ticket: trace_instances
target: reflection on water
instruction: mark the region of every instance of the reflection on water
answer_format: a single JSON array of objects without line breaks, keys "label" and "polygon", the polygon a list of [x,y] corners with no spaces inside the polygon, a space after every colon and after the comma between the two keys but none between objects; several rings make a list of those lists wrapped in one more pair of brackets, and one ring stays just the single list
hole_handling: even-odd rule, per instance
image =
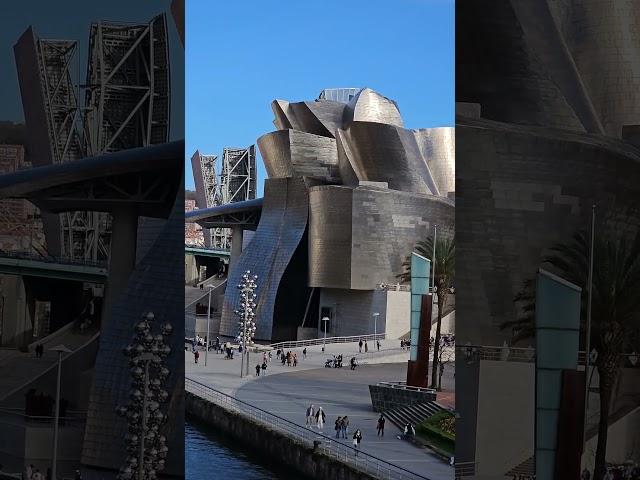
[{"label": "reflection on water", "polygon": [[185,422],[185,475],[187,480],[215,479],[228,480],[286,480],[294,478],[298,480],[305,480],[300,475],[292,471],[284,470],[276,465],[270,464],[260,456],[260,451],[253,454],[240,446],[223,438],[210,428],[203,426]]}]

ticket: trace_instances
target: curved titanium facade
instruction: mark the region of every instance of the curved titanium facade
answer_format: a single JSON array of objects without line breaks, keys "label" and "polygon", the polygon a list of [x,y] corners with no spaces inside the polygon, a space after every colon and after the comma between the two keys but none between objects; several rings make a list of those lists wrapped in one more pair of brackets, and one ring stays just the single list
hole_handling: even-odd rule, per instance
[{"label": "curved titanium facade", "polygon": [[257,142],[269,177],[278,178],[298,176],[305,176],[318,177],[332,181],[339,181],[338,160],[337,156],[336,143],[334,139],[295,130],[280,130],[266,134],[259,138]]},{"label": "curved titanium facade", "polygon": [[457,75],[456,102],[480,103],[483,118],[513,123],[535,125],[605,134],[621,138],[623,125],[640,125],[640,3],[634,0],[611,1],[603,0],[543,0],[532,2],[525,0],[469,0],[456,13]]},{"label": "curved titanium facade", "polygon": [[402,263],[417,242],[427,237],[433,230],[434,222],[443,235],[450,236],[454,234],[455,208],[452,200],[426,195],[417,195],[371,186],[361,186],[356,188],[329,185],[310,188],[309,251],[309,283],[311,287],[337,288],[355,290],[375,290],[380,283],[397,283],[396,275],[402,271]]},{"label": "curved titanium facade", "polygon": [[561,31],[597,114],[606,134],[620,138],[623,125],[640,125],[640,3],[635,0],[623,0],[609,1],[599,0],[563,1],[564,8],[556,1],[550,1],[562,22]]},{"label": "curved titanium facade", "polygon": [[364,88],[352,99],[346,107],[344,114],[343,125],[347,125],[352,122],[373,122],[391,125],[399,127],[403,127],[403,121],[396,103],[369,88]]},{"label": "curved titanium facade", "polygon": [[353,170],[359,180],[364,181],[387,182],[390,189],[423,194],[435,194],[439,193],[428,166],[422,155],[415,137],[411,131],[396,126],[370,122],[353,122],[344,133],[344,139],[348,145],[351,155],[347,155]]},{"label": "curved titanium facade", "polygon": [[455,128],[451,127],[434,128],[415,130],[414,134],[422,155],[426,160],[434,181],[440,194],[444,196],[452,196],[455,192]]},{"label": "curved titanium facade", "polygon": [[220,335],[234,337],[238,335],[238,319],[233,312],[240,304],[240,293],[236,287],[240,282],[242,275],[247,269],[258,276],[256,319],[257,329],[254,338],[258,340],[271,340],[273,331],[277,326],[278,319],[274,318],[274,306],[279,286],[286,269],[306,230],[308,215],[308,191],[301,177],[269,179],[265,181],[265,191],[263,208],[257,231],[250,243],[240,256],[237,263],[230,271],[224,299],[220,329]]},{"label": "curved titanium facade", "polygon": [[525,34],[513,8],[511,0],[465,0],[464,7],[456,9],[456,102],[480,103],[483,118],[520,124],[540,125],[577,130],[584,130],[583,126],[527,41]]},{"label": "curved titanium facade", "polygon": [[457,143],[457,180],[459,188],[456,200],[457,229],[456,264],[458,293],[456,297],[457,317],[462,342],[470,341],[475,344],[498,345],[511,338],[511,332],[499,330],[498,325],[516,317],[514,297],[521,289],[524,281],[533,278],[542,261],[542,256],[554,243],[566,241],[578,229],[589,228],[592,203],[600,204],[599,214],[603,215],[607,205],[615,202],[616,209],[625,212],[613,228],[638,228],[640,221],[637,204],[640,193],[640,150],[618,140],[557,130],[515,126],[482,120],[460,120],[456,127]]}]

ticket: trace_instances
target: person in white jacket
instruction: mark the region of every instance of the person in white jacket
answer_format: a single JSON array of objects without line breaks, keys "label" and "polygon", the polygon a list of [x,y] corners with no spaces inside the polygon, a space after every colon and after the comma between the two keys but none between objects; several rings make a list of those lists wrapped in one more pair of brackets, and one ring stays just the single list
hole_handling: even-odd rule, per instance
[{"label": "person in white jacket", "polygon": [[322,408],[323,407],[319,407],[315,415],[317,426],[319,431],[322,431],[326,420],[326,416]]}]

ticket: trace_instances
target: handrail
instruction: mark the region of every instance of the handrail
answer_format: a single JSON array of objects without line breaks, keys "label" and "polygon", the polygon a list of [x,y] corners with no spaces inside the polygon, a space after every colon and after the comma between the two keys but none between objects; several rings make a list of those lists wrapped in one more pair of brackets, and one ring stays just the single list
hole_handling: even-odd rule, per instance
[{"label": "handrail", "polygon": [[[536,349],[533,347],[514,347],[506,345],[495,346],[468,344],[455,344],[456,354],[468,361],[481,360],[494,360],[514,362],[535,362]],[[624,367],[640,367],[640,354],[634,353],[623,353],[619,355],[624,362]],[[585,362],[585,352],[581,350],[577,352],[577,362],[579,366],[583,366]],[[591,359],[589,365],[595,364]]]},{"label": "handrail", "polygon": [[318,338],[305,340],[289,341],[278,342],[270,344],[269,345],[272,349],[285,348],[285,349],[326,344],[335,343],[348,343],[357,342],[360,340],[366,341],[375,340],[384,340],[386,337],[386,332],[376,334],[360,335],[352,336],[334,337]]},{"label": "handrail", "polygon": [[[185,307],[185,311],[198,302],[209,295],[209,291],[207,290],[206,289],[204,294],[196,299],[186,306]],[[216,286],[212,289],[211,294],[214,295],[216,291],[217,290],[228,283],[226,278],[225,280]]]},{"label": "handrail", "polygon": [[64,256],[44,255],[28,251],[10,251],[0,250],[0,258],[9,258],[14,259],[39,261],[49,263],[56,263],[70,265],[96,267],[104,269],[107,268],[107,260],[100,261],[88,260],[83,259],[79,260]]},{"label": "handrail", "polygon": [[333,438],[298,424],[212,388],[189,377],[185,377],[185,391],[204,399],[212,402],[221,407],[242,415],[273,429],[277,430],[309,447],[321,448],[323,453],[377,478],[392,480],[431,480],[427,477],[410,471],[381,459],[375,456],[356,449],[350,445],[339,442]]},{"label": "handrail", "polygon": [[382,386],[389,387],[395,389],[407,390],[411,391],[432,393],[436,393],[437,391],[436,389],[425,387],[421,387],[406,385],[406,382],[378,382],[377,385]]},{"label": "handrail", "polygon": [[[55,416],[31,415],[24,414],[24,409],[18,409],[0,408],[0,422],[3,422],[2,417],[6,416],[8,422],[13,418],[21,419],[28,423],[32,424],[36,423],[43,424],[49,424],[55,421]],[[86,412],[75,412],[76,414],[61,416],[59,418],[60,423],[65,426],[86,424]]]}]

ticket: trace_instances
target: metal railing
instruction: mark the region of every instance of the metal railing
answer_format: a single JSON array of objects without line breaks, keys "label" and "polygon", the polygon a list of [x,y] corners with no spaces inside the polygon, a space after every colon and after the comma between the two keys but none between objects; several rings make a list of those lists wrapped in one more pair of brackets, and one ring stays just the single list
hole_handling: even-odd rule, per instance
[{"label": "metal railing", "polygon": [[377,385],[386,387],[394,389],[406,390],[411,391],[431,393],[435,393],[438,391],[432,388],[420,387],[406,385],[406,382],[378,382]]},{"label": "metal railing", "polygon": [[359,342],[359,340],[365,341],[384,340],[386,337],[386,333],[379,333],[377,334],[373,334],[354,336],[332,337],[310,339],[306,340],[288,341],[273,343],[269,345],[272,349],[279,349],[299,348],[301,347],[335,343],[348,343]]},{"label": "metal railing", "polygon": [[[517,362],[535,362],[536,355],[536,351],[534,347],[528,347],[524,348],[520,347],[500,346],[472,345],[455,345],[456,354],[468,361],[483,360],[487,360]],[[619,356],[621,356],[623,367],[628,368],[640,368],[640,354],[634,353],[624,353]],[[582,367],[585,363],[585,351],[578,351],[577,356],[577,364]],[[590,366],[595,363],[590,359]]]},{"label": "metal railing", "polygon": [[428,477],[410,471],[355,448],[348,444],[341,443],[333,438],[285,419],[240,400],[190,378],[185,377],[185,390],[194,395],[211,402],[225,409],[250,419],[255,422],[277,431],[307,446],[318,450],[324,454],[378,479],[395,480],[429,480]]},{"label": "metal railing", "polygon": [[[198,303],[202,300],[207,298],[209,294],[208,286],[207,289],[203,289],[203,294],[199,297],[192,301],[192,302],[185,306],[185,311]],[[210,295],[214,296],[218,294],[218,290],[227,285],[227,279],[225,278],[224,280],[213,288]],[[208,281],[209,279],[205,280]]]},{"label": "metal railing", "polygon": [[[54,423],[55,417],[51,416],[33,415],[27,415],[24,409],[12,408],[0,408],[0,423],[3,421],[3,417],[12,421],[20,420],[28,424],[32,424],[49,425]],[[86,420],[86,412],[76,411],[70,411],[64,416],[59,417],[60,426],[81,426],[85,424]]]},{"label": "metal railing", "polygon": [[95,267],[105,269],[108,267],[108,262],[104,260],[99,261],[87,259],[79,259],[63,256],[56,256],[48,254],[41,254],[37,252],[29,251],[8,251],[0,249],[0,258],[6,258],[37,261],[49,263],[56,263],[60,264]]},{"label": "metal railing", "polygon": [[522,348],[499,346],[462,345],[456,345],[456,357],[464,359],[470,362],[479,360],[507,361],[512,362],[535,362],[535,348]]}]

